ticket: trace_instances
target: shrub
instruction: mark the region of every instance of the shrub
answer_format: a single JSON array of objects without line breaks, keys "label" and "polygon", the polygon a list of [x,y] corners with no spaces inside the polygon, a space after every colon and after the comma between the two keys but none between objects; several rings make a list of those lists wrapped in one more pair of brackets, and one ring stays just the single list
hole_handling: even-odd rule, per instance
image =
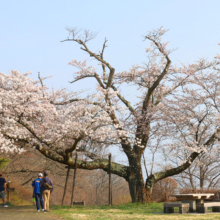
[{"label": "shrub", "polygon": [[172,198],[171,195],[176,193],[177,186],[177,182],[173,179],[169,177],[164,179],[163,179],[155,183],[153,189],[152,193],[152,197],[153,201],[160,202],[168,201],[171,200],[175,200],[175,198]]}]

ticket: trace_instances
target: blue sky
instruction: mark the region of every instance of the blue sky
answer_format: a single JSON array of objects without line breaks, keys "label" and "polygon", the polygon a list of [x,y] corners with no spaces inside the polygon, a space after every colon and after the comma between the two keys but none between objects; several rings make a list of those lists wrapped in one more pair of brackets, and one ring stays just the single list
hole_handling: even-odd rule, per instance
[{"label": "blue sky", "polygon": [[[1,7],[0,20],[0,28],[1,32],[0,39],[0,72],[8,73],[11,69],[23,72],[32,71],[35,78],[40,70],[42,76],[53,75],[52,79],[48,80],[49,85],[58,88],[69,87],[70,89],[74,86],[68,84],[72,77],[75,70],[70,66],[66,64],[73,59],[85,60],[88,56],[84,52],[80,51],[78,46],[72,42],[61,43],[60,41],[66,38],[68,34],[64,27],[77,27],[99,32],[97,38],[89,42],[89,47],[96,52],[100,50],[105,36],[109,40],[106,52],[105,57],[117,71],[126,70],[134,64],[142,63],[146,58],[143,50],[148,46],[148,42],[144,42],[142,37],[147,31],[162,26],[170,30],[164,39],[170,42],[170,48],[179,48],[171,56],[174,63],[187,62],[192,62],[200,57],[210,58],[220,51],[218,44],[220,41],[220,1],[216,0],[157,0],[153,1],[147,0],[59,0],[40,0],[36,1],[26,0],[0,0]],[[77,89],[81,87],[81,84],[77,84],[73,87]]]},{"label": "blue sky", "polygon": [[220,0],[214,0],[111,0],[39,0],[35,1],[31,0],[0,0],[0,7],[1,11],[0,16],[0,71],[4,73],[9,73],[12,69],[17,70],[23,73],[30,70],[33,74],[33,78],[37,79],[37,73],[40,71],[42,76],[54,76],[48,80],[48,86],[53,86],[57,89],[66,87],[70,90],[78,90],[87,87],[92,83],[88,80],[72,85],[67,82],[73,79],[74,68],[67,64],[73,59],[83,60],[89,58],[85,52],[80,51],[79,46],[72,42],[67,42],[61,43],[68,35],[65,27],[77,27],[98,32],[98,36],[87,45],[95,52],[101,49],[105,36],[108,40],[108,48],[106,49],[105,58],[117,71],[127,70],[134,64],[140,64],[146,59],[145,54],[145,48],[149,46],[147,41],[144,42],[142,36],[149,30],[155,29],[161,26],[170,30],[166,35],[164,41],[170,41],[170,48],[179,48],[170,55],[174,63],[179,64],[182,62],[190,63],[199,58],[205,58],[210,59],[218,53],[220,53],[220,48],[217,43],[220,43]]}]

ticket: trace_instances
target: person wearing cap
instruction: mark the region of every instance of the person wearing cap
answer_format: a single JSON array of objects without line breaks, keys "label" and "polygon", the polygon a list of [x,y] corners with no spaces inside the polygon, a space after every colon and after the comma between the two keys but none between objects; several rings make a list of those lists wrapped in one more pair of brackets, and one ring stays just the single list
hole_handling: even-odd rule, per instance
[{"label": "person wearing cap", "polygon": [[[42,172],[41,174],[40,172],[38,175],[38,178],[33,181],[32,185],[34,189],[35,198],[36,202],[36,206],[38,213],[40,210],[40,205],[41,207],[43,212],[44,210],[44,203],[43,198],[40,191],[40,182],[43,176]],[[40,204],[39,203],[40,201]]]},{"label": "person wearing cap", "polygon": [[3,200],[3,205],[4,203],[3,207],[6,207],[4,208],[8,207],[6,204],[6,180],[2,177],[3,175],[4,174],[0,173],[0,198],[4,199]]},{"label": "person wearing cap", "polygon": [[[49,173],[48,171],[44,171],[44,176],[41,180],[40,185],[40,189],[42,196],[43,194],[44,204],[44,212],[49,212],[49,202],[50,194],[52,193],[54,186],[53,188],[53,184],[49,177],[48,178]],[[46,188],[45,183],[49,185],[50,187],[51,185],[51,189]]]}]

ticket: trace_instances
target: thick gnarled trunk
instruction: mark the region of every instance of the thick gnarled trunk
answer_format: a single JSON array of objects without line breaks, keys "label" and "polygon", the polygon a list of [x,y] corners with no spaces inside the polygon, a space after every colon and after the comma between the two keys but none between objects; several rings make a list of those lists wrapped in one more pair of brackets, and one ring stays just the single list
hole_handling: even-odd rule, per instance
[{"label": "thick gnarled trunk", "polygon": [[146,192],[143,178],[142,173],[140,174],[137,173],[141,171],[137,169],[133,170],[131,170],[128,179],[129,188],[132,201],[132,203],[138,202],[145,203],[146,199]]},{"label": "thick gnarled trunk", "polygon": [[138,202],[145,203],[146,199],[146,191],[143,176],[142,172],[141,161],[140,157],[130,157],[129,160],[130,165],[128,173],[127,179],[129,186],[130,193],[132,201],[132,203]]}]

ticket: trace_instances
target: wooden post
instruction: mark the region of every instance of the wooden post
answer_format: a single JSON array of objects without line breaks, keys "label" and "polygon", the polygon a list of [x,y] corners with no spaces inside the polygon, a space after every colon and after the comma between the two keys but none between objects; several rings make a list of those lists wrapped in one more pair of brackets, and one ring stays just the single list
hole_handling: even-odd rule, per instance
[{"label": "wooden post", "polygon": [[111,176],[111,152],[109,155],[109,206],[113,205],[112,204],[112,191]]},{"label": "wooden post", "polygon": [[74,173],[73,182],[72,194],[71,198],[71,202],[70,207],[74,206],[73,205],[73,197],[74,193],[75,181],[76,177],[77,163],[77,158],[78,156],[76,152],[75,161],[75,168],[73,169],[75,169]]},{"label": "wooden post", "polygon": [[10,202],[10,191],[8,190],[7,189],[11,188],[10,187],[10,181],[8,181],[6,185],[6,189],[7,193],[7,201]]},{"label": "wooden post", "polygon": [[69,166],[68,168],[66,178],[66,180],[63,194],[62,203],[62,207],[63,205],[66,192],[67,185],[69,176],[70,168]]}]

